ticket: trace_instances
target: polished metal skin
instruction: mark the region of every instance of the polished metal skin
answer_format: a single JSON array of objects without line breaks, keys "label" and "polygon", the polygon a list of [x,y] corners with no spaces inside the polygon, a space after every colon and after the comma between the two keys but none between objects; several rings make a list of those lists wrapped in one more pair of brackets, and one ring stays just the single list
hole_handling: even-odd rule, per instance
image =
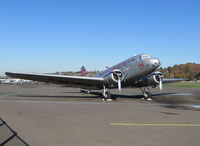
[{"label": "polished metal skin", "polygon": [[[159,59],[151,57],[151,55],[147,54],[140,54],[142,55],[137,55],[130,58],[110,68],[108,68],[104,71],[99,73],[93,77],[79,76],[52,75],[46,74],[34,74],[14,73],[6,72],[5,74],[10,77],[30,80],[44,82],[64,85],[68,87],[76,87],[84,89],[86,89],[89,94],[90,92],[88,91],[93,90],[99,90],[103,89],[103,94],[104,98],[108,99],[111,98],[110,91],[110,89],[114,88],[118,88],[121,93],[121,88],[128,87],[135,87],[142,88],[141,89],[143,93],[146,98],[151,98],[148,86],[156,87],[158,84],[160,88],[162,91],[162,82],[165,82],[165,78],[164,80],[161,72],[155,72],[156,70],[161,64]],[[174,81],[171,78],[170,82]],[[144,89],[142,89],[143,86]]]}]

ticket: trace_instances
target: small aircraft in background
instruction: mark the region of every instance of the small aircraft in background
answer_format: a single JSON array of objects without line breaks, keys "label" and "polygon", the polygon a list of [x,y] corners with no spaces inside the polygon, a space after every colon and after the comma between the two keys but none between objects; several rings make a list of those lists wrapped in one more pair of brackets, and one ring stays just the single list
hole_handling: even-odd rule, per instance
[{"label": "small aircraft in background", "polygon": [[68,87],[74,87],[83,89],[88,91],[89,94],[91,90],[102,90],[103,99],[107,100],[111,100],[112,96],[110,93],[110,89],[118,88],[119,92],[124,88],[128,87],[137,88],[141,89],[144,96],[147,100],[151,100],[151,95],[149,87],[154,87],[158,86],[162,92],[162,83],[168,83],[188,80],[186,79],[164,79],[162,72],[155,71],[160,67],[161,64],[159,59],[155,58],[148,54],[140,54],[142,55],[137,55],[130,58],[112,67],[106,69],[106,70],[99,73],[92,77],[85,76],[88,74],[84,66],[82,69],[82,76],[72,76],[60,75],[38,74],[16,73],[6,72],[5,74],[10,77],[30,80],[57,84],[64,85]]},{"label": "small aircraft in background", "polygon": [[29,83],[32,81],[30,80],[16,79],[0,79],[1,84],[18,84]]}]

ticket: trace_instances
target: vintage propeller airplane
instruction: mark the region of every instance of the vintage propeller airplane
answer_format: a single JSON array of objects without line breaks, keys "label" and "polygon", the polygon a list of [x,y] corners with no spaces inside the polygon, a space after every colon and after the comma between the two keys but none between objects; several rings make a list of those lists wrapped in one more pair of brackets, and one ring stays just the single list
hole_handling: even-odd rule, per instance
[{"label": "vintage propeller airplane", "polygon": [[142,55],[137,55],[130,58],[112,67],[106,69],[106,70],[99,73],[92,77],[82,76],[72,76],[60,75],[38,74],[16,73],[6,72],[5,74],[10,77],[30,80],[57,84],[64,85],[68,87],[73,87],[80,88],[83,90],[87,90],[88,94],[92,90],[103,90],[103,99],[108,100],[113,99],[110,93],[110,89],[117,88],[121,93],[122,88],[130,87],[135,88],[140,88],[144,96],[147,100],[151,100],[151,95],[149,87],[154,87],[158,86],[162,92],[162,84],[165,83],[181,81],[188,80],[186,79],[164,79],[163,74],[160,72],[156,71],[161,64],[159,59],[151,57],[151,55],[147,54],[140,54]]}]

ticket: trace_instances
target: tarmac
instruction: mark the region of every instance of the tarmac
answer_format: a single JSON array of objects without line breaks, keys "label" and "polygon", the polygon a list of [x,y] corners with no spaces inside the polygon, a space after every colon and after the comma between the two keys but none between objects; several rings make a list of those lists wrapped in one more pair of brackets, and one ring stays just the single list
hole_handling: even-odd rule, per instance
[{"label": "tarmac", "polygon": [[[158,89],[152,89],[153,101],[147,101],[143,100],[139,89],[123,89],[121,94],[116,90],[111,91],[117,99],[110,102],[102,101],[100,96],[93,95],[81,94],[80,89],[66,88],[54,85],[0,85],[0,116],[10,127],[16,131],[18,136],[30,145],[39,146],[43,145],[54,146],[110,146],[142,146],[146,145],[151,146],[186,146],[190,145],[195,146],[200,146],[200,88],[179,88],[165,87],[161,93]],[[5,136],[5,128],[3,131],[0,126],[0,141],[2,135]],[[11,138],[9,145],[17,145]]]}]

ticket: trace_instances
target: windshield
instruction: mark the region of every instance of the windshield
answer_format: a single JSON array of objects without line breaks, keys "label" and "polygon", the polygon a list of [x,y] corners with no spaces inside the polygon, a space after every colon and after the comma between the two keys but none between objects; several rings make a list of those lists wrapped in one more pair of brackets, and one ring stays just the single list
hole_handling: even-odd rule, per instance
[{"label": "windshield", "polygon": [[141,58],[142,60],[151,58],[151,55],[147,54],[146,55],[142,55]]}]

